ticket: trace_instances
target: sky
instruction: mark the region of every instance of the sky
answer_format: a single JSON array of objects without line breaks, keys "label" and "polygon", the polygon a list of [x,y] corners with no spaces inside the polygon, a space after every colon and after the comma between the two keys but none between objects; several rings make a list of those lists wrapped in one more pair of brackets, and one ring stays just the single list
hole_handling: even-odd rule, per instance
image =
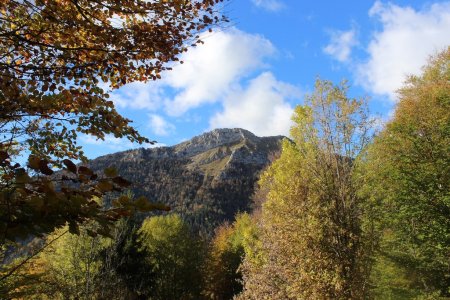
[{"label": "sky", "polygon": [[[212,31],[201,35],[204,44],[191,49],[182,55],[183,64],[177,63],[172,70],[162,74],[162,80],[146,83],[132,83],[112,92],[111,98],[120,113],[131,120],[142,135],[158,142],[158,146],[174,145],[216,128],[244,128],[260,136],[289,135],[292,112],[296,105],[301,105],[305,96],[313,91],[315,81],[318,77],[338,83],[345,79],[350,83],[349,97],[368,97],[371,113],[382,123],[387,121],[393,113],[397,99],[396,91],[402,84],[408,74],[420,74],[421,69],[431,55],[438,53],[450,45],[450,1],[392,1],[342,0],[338,1],[274,0],[229,0],[220,8],[231,21]],[[108,136],[104,141],[83,134],[79,140],[89,158],[142,146]]]}]

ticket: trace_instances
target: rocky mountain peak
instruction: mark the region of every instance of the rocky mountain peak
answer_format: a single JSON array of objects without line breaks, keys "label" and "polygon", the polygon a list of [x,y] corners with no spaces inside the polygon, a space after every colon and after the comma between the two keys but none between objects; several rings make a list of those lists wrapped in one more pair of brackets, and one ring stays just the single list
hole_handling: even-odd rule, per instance
[{"label": "rocky mountain peak", "polygon": [[171,147],[163,147],[148,149],[136,149],[112,154],[100,157],[90,162],[91,167],[95,170],[101,170],[107,167],[113,166],[117,168],[121,176],[133,182],[132,190],[135,196],[143,195],[154,201],[164,203],[170,206],[173,212],[178,213],[195,228],[210,235],[218,225],[225,221],[232,221],[237,212],[249,211],[251,207],[251,198],[260,173],[270,162],[271,155],[280,150],[280,143],[283,136],[265,137],[258,137],[244,129],[235,128],[233,129],[217,129],[195,137],[190,140]]},{"label": "rocky mountain peak", "polygon": [[238,128],[234,128],[232,129],[215,129],[211,131],[195,137],[190,140],[177,145],[174,147],[175,153],[184,155],[188,156],[193,156],[199,153],[207,151],[211,149],[226,145],[231,145],[239,143],[243,141],[248,141],[253,143],[257,143],[258,139],[253,133],[244,129]]}]

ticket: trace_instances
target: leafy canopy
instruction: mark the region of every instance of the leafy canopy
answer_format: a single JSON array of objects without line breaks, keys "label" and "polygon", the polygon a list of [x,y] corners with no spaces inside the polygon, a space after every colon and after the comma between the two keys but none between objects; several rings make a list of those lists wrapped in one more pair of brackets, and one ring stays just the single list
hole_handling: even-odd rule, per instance
[{"label": "leafy canopy", "polygon": [[[105,174],[95,174],[89,168],[75,165],[72,160],[85,159],[83,152],[76,142],[79,134],[89,134],[102,140],[108,133],[118,138],[127,137],[131,142],[151,142],[142,136],[130,125],[131,121],[119,115],[103,86],[115,89],[134,81],[156,80],[161,77],[161,72],[170,69],[169,63],[178,60],[178,55],[187,49],[188,45],[199,43],[198,33],[224,20],[213,9],[222,0],[174,1],[114,0],[5,0],[0,3],[0,227],[0,245],[16,241],[24,236],[46,234],[68,223],[71,232],[78,232],[78,224],[91,220],[99,221],[99,233],[107,234],[109,225],[119,217],[130,214],[134,209],[148,210],[162,207],[152,205],[143,199],[134,202],[124,196],[116,200],[112,209],[106,210],[96,201],[106,193],[125,189],[131,184],[120,177],[112,170],[105,170]],[[63,174],[54,175],[55,168],[64,168]],[[28,155],[27,167],[15,162],[25,160]]]},{"label": "leafy canopy", "polygon": [[153,287],[150,292],[149,298],[154,299],[199,299],[201,290],[201,269],[204,253],[203,245],[199,239],[193,235],[186,223],[184,223],[180,216],[175,214],[151,217],[145,220],[138,232],[138,241],[141,247],[140,251],[144,253],[146,265],[150,268],[153,274]]},{"label": "leafy canopy", "polygon": [[356,170],[359,155],[371,140],[371,120],[367,112],[366,100],[347,97],[348,87],[345,81],[339,85],[335,85],[328,81],[317,80],[314,92],[306,98],[305,105],[296,108],[293,118],[294,124],[291,130],[292,140],[283,141],[281,156],[263,173],[260,182],[261,187],[268,190],[266,201],[262,205],[259,240],[261,244],[259,259],[246,259],[243,266],[244,290],[240,299],[359,299],[366,295],[366,273],[367,256],[364,250],[365,233],[362,228],[363,200],[357,193],[360,185]]},{"label": "leafy canopy", "polygon": [[25,1],[5,0],[0,3],[0,107],[0,127],[4,136],[0,141],[3,148],[10,149],[11,142],[19,142],[31,152],[47,158],[51,156],[75,158],[82,157],[82,153],[75,145],[78,132],[90,134],[102,139],[107,134],[112,134],[116,137],[126,137],[132,141],[142,142],[149,141],[142,137],[129,125],[130,121],[118,114],[102,87],[106,84],[115,90],[128,82],[154,80],[161,77],[160,72],[171,68],[167,64],[178,59],[178,55],[187,49],[187,45],[199,43],[197,33],[220,20],[213,10],[214,5],[219,0],[187,1],[163,1],[67,0]]},{"label": "leafy canopy", "polygon": [[[380,255],[377,259],[383,264],[376,267],[380,270],[380,276],[373,278],[376,284],[397,273],[402,274],[402,281],[390,281],[385,285],[376,286],[380,292],[416,290],[420,293],[438,292],[443,296],[450,296],[450,264],[448,259],[450,251],[450,70],[450,47],[432,58],[419,76],[410,76],[399,93],[399,102],[393,118],[371,146],[368,158],[369,193],[377,195],[375,202],[382,217],[379,224],[383,232]],[[385,265],[392,265],[396,273],[389,272]]]}]

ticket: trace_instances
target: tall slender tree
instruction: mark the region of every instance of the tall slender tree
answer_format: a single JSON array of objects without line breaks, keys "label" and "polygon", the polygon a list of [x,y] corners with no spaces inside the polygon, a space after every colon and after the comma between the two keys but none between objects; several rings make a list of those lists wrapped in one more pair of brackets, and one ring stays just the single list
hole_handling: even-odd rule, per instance
[{"label": "tall slender tree", "polygon": [[281,156],[262,176],[260,185],[268,189],[267,198],[262,207],[261,220],[261,230],[262,254],[259,260],[244,263],[244,291],[240,298],[245,299],[358,299],[365,297],[367,290],[367,255],[363,248],[365,238],[362,221],[364,199],[357,195],[361,182],[356,171],[359,155],[371,140],[371,121],[367,111],[365,99],[355,99],[347,97],[348,87],[345,81],[337,87],[328,81],[317,80],[314,93],[306,98],[305,105],[297,107],[293,118],[294,124],[291,130],[292,140],[284,140]]}]

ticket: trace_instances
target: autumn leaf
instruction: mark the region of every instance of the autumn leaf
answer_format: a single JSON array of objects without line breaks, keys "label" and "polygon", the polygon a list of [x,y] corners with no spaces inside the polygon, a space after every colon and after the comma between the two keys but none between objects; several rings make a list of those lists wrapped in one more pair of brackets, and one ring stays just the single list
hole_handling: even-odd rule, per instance
[{"label": "autumn leaf", "polygon": [[0,162],[2,162],[8,158],[9,158],[9,156],[7,152],[5,151],[0,151]]},{"label": "autumn leaf", "polygon": [[67,159],[65,159],[61,162],[63,162],[67,169],[71,172],[75,174],[77,173],[77,168],[75,164],[71,161]]},{"label": "autumn leaf", "polygon": [[41,159],[38,164],[39,166],[39,170],[42,174],[47,175],[51,175],[55,172],[49,168],[47,160]]},{"label": "autumn leaf", "polygon": [[107,167],[109,168],[105,168],[104,173],[107,177],[116,177],[118,175],[117,170],[116,168],[112,167]]},{"label": "autumn leaf", "polygon": [[111,180],[115,183],[121,187],[126,188],[124,187],[129,187],[131,184],[132,183],[128,181],[123,178],[118,176],[119,177],[115,177]]}]

